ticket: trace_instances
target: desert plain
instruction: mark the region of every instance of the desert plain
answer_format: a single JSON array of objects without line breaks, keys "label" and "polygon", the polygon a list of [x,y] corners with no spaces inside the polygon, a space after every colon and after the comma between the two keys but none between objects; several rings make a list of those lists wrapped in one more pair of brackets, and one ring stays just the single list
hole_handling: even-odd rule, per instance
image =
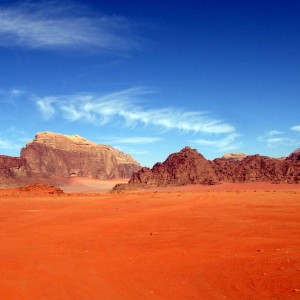
[{"label": "desert plain", "polygon": [[300,184],[249,183],[239,184],[224,183],[212,186],[191,185],[173,188],[162,188],[116,193],[108,192],[116,182],[93,180],[81,181],[75,178],[72,183],[63,187],[65,194],[53,194],[37,189],[22,191],[15,189],[0,189],[0,299],[9,300],[49,299],[53,300],[152,299],[300,299]]}]

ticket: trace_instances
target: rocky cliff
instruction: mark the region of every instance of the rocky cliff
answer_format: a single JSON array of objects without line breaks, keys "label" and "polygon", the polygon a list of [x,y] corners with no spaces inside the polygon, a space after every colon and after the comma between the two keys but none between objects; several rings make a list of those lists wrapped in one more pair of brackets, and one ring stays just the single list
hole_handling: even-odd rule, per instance
[{"label": "rocky cliff", "polygon": [[18,157],[14,157],[2,155],[0,155],[0,179],[2,178],[13,179],[25,177],[27,174],[27,170],[25,166],[25,159]]},{"label": "rocky cliff", "polygon": [[256,155],[250,155],[241,160],[228,160],[223,158],[212,160],[212,166],[219,181],[236,182],[262,182],[285,183],[300,183],[300,161],[295,161],[288,159],[279,159]]},{"label": "rocky cliff", "polygon": [[[132,174],[140,169],[140,164],[130,156],[110,146],[97,144],[77,135],[70,136],[66,135],[49,132],[43,132],[36,134],[35,139],[27,144],[21,151],[20,157],[0,156],[0,178],[21,179],[36,179],[46,178],[50,176],[64,176],[62,177],[77,176],[88,177],[100,179],[123,178],[129,178]],[[40,182],[47,182],[47,179],[37,180]],[[27,180],[31,182],[35,180]]]},{"label": "rocky cliff", "polygon": [[115,190],[124,190],[136,187],[162,186],[173,185],[198,184],[214,184],[222,182],[262,182],[285,183],[300,183],[300,162],[299,157],[300,151],[293,152],[287,159],[281,159],[271,158],[264,156],[256,155],[232,154],[210,161],[207,160],[194,149],[186,147],[179,152],[170,155],[165,162],[155,164],[152,169],[144,168],[134,174],[128,184],[115,186]]},{"label": "rocky cliff", "polygon": [[195,150],[189,147],[185,147],[180,152],[171,154],[163,163],[156,163],[152,169],[143,167],[139,172],[134,173],[128,184],[121,184],[116,186],[115,190],[129,189],[134,186],[143,187],[177,185],[196,184],[214,184],[218,182],[218,179],[211,165],[211,163]]}]

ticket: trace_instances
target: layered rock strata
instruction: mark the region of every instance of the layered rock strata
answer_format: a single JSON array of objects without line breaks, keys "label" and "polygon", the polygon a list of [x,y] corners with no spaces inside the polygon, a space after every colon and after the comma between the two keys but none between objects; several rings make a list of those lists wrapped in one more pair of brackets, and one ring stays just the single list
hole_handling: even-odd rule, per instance
[{"label": "layered rock strata", "polygon": [[62,176],[74,176],[89,177],[99,179],[124,178],[129,178],[136,171],[140,169],[140,164],[129,155],[124,153],[108,145],[97,144],[77,135],[70,136],[48,132],[43,132],[37,134],[34,140],[26,145],[21,151],[21,157],[26,160],[27,166],[32,173],[48,174]]},{"label": "layered rock strata", "polygon": [[35,139],[27,144],[25,148],[21,149],[20,157],[0,156],[0,178],[2,182],[19,181],[20,183],[29,182],[49,183],[50,177],[67,177],[74,176],[89,177],[99,179],[124,178],[130,178],[132,174],[140,169],[140,164],[129,155],[122,152],[108,145],[97,144],[77,135],[70,136],[66,135],[49,132],[36,133]]}]

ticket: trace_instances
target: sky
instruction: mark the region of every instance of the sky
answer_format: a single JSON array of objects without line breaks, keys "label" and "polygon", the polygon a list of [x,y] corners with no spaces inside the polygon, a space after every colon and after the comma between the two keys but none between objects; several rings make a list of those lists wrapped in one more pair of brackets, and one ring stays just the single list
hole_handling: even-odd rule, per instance
[{"label": "sky", "polygon": [[151,167],[154,163],[164,161],[168,155],[187,146],[195,148],[208,159],[220,157],[229,152],[239,152],[279,157],[288,155],[300,146],[300,1],[280,0],[235,0],[177,1],[157,0],[129,1],[125,0],[81,1],[0,1],[0,154],[18,156],[22,147],[32,140],[37,132],[48,131],[70,135],[77,134],[99,144],[108,144],[130,154],[144,166]]}]

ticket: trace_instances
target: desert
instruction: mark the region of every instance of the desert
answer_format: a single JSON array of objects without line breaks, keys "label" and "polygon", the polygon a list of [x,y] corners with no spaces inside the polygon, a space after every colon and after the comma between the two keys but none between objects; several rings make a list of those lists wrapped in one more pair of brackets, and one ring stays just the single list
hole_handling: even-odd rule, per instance
[{"label": "desert", "polygon": [[79,179],[67,188],[68,193],[53,193],[52,188],[4,189],[0,190],[0,210],[1,230],[0,249],[0,291],[1,299],[153,299],[299,299],[300,295],[300,214],[300,184],[242,183],[227,183],[216,185],[191,185],[113,193],[105,191],[94,193],[77,193],[85,185],[92,185],[91,181],[79,183]]},{"label": "desert", "polygon": [[220,0],[210,1],[46,0],[0,1],[0,300],[300,300],[300,17],[300,1],[228,1]]},{"label": "desert", "polygon": [[[105,145],[97,145],[77,135],[68,136],[47,132],[37,134],[35,140],[22,149],[20,158],[2,156],[0,200],[0,269],[0,299],[57,299],[62,300],[79,299],[231,299],[299,299],[300,295],[300,226],[300,162],[298,149],[286,158],[278,159],[255,155],[230,154],[212,161],[208,160],[196,150],[187,146],[178,152],[170,154],[165,161],[156,163],[152,169],[141,166],[128,155]],[[131,174],[131,178],[125,178],[125,174]]]}]

